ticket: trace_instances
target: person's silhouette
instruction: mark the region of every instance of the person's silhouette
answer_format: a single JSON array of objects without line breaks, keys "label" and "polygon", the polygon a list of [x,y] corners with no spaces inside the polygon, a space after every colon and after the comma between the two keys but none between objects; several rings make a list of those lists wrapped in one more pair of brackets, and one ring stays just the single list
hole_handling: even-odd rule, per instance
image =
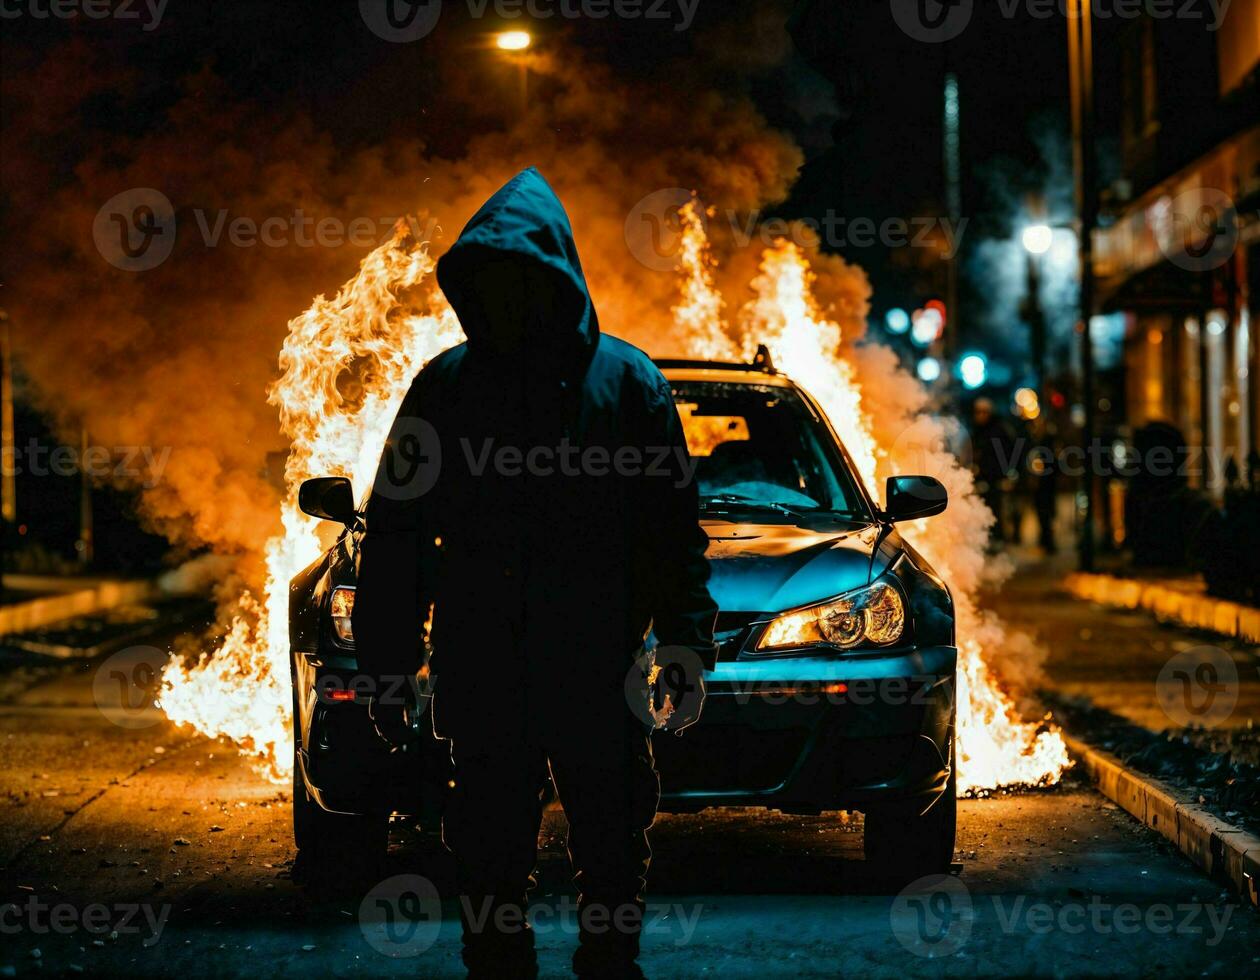
[{"label": "person's silhouette", "polygon": [[[633,712],[625,694],[626,676],[651,633],[661,645],[690,648],[712,667],[715,606],[707,587],[706,537],[698,524],[697,490],[690,478],[684,436],[668,383],[644,353],[599,331],[566,213],[544,178],[531,167],[489,198],[436,267],[438,280],[469,340],[434,359],[415,379],[391,433],[365,514],[353,624],[362,669],[381,678],[416,673],[423,622],[432,603],[433,724],[438,736],[451,739],[455,786],[444,824],[444,838],[456,856],[464,919],[465,962],[473,972],[530,972],[534,940],[523,915],[534,868],[543,789],[549,768],[569,823],[569,852],[579,893],[580,945],[573,962],[577,973],[629,971],[638,952],[649,851],[646,835],[660,798],[649,733]],[[390,482],[390,460],[416,454],[406,444],[418,431],[435,434],[425,456],[441,460],[431,491],[419,496]],[[401,706],[375,702],[376,728],[388,738],[401,731]]]}]

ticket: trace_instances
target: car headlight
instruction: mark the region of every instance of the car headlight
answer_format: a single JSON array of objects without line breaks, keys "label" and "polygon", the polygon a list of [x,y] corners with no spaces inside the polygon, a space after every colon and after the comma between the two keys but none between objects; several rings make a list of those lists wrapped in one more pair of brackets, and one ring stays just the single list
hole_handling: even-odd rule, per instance
[{"label": "car headlight", "polygon": [[350,645],[354,645],[354,639],[351,622],[355,595],[355,587],[343,586],[335,587],[331,596],[331,604],[330,609],[333,627],[338,638],[344,643]]},{"label": "car headlight", "polygon": [[886,646],[898,640],[904,631],[905,621],[904,601],[896,588],[886,582],[879,582],[830,601],[782,615],[769,623],[756,647],[759,652],[822,644],[830,644],[846,650],[861,646]]}]

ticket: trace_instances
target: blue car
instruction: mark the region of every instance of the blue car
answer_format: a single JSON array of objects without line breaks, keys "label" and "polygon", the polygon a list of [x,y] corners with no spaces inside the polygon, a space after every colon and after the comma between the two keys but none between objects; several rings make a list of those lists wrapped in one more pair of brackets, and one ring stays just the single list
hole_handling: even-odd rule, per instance
[{"label": "blue car", "polygon": [[[864,812],[866,858],[888,873],[918,875],[946,871],[953,857],[956,819],[955,708],[957,655],[953,604],[947,585],[898,532],[896,523],[930,517],[946,509],[946,490],[932,477],[908,476],[888,479],[883,508],[870,495],[820,407],[806,392],[761,358],[753,365],[695,361],[657,361],[672,387],[694,464],[711,567],[710,591],[720,607],[716,625],[719,659],[705,677],[708,696],[701,719],[680,738],[656,738],[653,746],[662,783],[662,811],[694,811],[711,806],[765,807],[798,814],[850,809]],[[290,626],[294,699],[294,828],[298,850],[315,851],[329,841],[382,842],[390,813],[436,819],[450,778],[447,747],[418,722],[414,744],[395,751],[377,736],[367,714],[367,689],[357,671],[350,617],[354,596],[354,553],[364,528],[348,480],[327,477],[303,484],[300,501],[305,512],[346,525],[336,544],[291,582]],[[418,718],[424,716],[424,684],[414,687]]]}]

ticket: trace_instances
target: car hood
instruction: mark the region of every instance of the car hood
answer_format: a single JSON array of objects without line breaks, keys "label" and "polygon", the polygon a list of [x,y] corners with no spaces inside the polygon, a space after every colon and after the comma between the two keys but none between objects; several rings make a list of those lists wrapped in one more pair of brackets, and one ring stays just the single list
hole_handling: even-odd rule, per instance
[{"label": "car hood", "polygon": [[884,571],[892,557],[884,548],[876,555],[872,570],[872,550],[878,545],[879,527],[873,524],[829,521],[810,525],[753,523],[707,518],[700,522],[711,540],[707,553],[711,565],[710,591],[723,613],[740,612],[778,612],[815,602],[863,586]]}]

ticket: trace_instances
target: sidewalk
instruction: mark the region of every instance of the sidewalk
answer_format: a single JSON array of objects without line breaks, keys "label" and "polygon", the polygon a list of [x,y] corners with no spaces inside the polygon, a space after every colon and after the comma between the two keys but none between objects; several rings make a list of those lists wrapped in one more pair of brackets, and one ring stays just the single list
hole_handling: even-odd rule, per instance
[{"label": "sidewalk", "polygon": [[1155,577],[1120,577],[1104,574],[1075,572],[1065,576],[1064,588],[1078,598],[1117,608],[1147,610],[1163,621],[1234,637],[1251,642],[1260,642],[1260,608],[1209,596],[1200,577],[1159,578]]},{"label": "sidewalk", "polygon": [[1153,732],[1186,727],[1189,720],[1173,703],[1171,711],[1168,698],[1177,679],[1169,670],[1170,661],[1191,651],[1220,651],[1221,662],[1232,661],[1237,676],[1224,693],[1234,698],[1229,711],[1210,718],[1212,728],[1241,729],[1260,721],[1260,662],[1254,645],[1237,637],[1197,631],[1172,622],[1160,622],[1144,608],[1102,606],[1067,593],[1063,582],[1073,579],[1074,555],[1062,554],[1046,559],[1030,549],[1013,548],[1009,553],[1017,570],[997,594],[987,597],[984,605],[997,611],[1006,623],[1036,638],[1046,651],[1042,688],[1056,698],[1078,698]]},{"label": "sidewalk", "polygon": [[19,600],[0,605],[0,637],[31,631],[60,621],[90,615],[123,606],[140,604],[151,598],[157,589],[152,580],[123,580],[94,577],[69,577],[5,575],[5,587],[34,597],[10,596]]},{"label": "sidewalk", "polygon": [[[1112,608],[1076,598],[1063,587],[1075,564],[1073,555],[1048,559],[1016,548],[1010,554],[1018,569],[999,594],[985,601],[1010,626],[1034,637],[1046,653],[1040,683],[1026,679],[1066,731],[1071,745],[1104,794],[1174,842],[1188,857],[1254,900],[1253,880],[1260,854],[1251,855],[1260,826],[1260,651],[1243,640],[1160,621],[1144,609]],[[1241,853],[1231,842],[1246,844]]]}]

